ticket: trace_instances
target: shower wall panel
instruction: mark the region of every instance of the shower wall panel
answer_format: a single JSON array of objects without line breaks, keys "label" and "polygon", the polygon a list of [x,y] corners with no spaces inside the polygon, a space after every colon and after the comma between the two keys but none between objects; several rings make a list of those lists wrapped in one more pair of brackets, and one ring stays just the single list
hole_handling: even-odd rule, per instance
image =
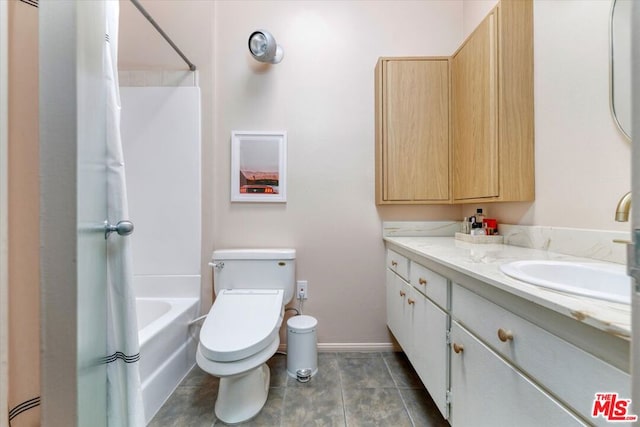
[{"label": "shower wall panel", "polygon": [[122,119],[121,123],[130,215],[136,229],[132,237],[135,276],[200,276],[201,255],[201,187],[200,160],[201,154],[200,91],[199,87],[121,87]]}]

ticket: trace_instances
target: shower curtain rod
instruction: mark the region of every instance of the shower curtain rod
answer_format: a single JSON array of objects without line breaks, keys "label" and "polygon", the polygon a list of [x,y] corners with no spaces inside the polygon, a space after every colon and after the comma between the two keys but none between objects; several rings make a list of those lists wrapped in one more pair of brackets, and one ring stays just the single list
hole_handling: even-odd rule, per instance
[{"label": "shower curtain rod", "polygon": [[141,13],[153,26],[160,34],[180,56],[186,63],[189,67],[189,71],[196,71],[196,66],[191,62],[189,60],[157,23],[149,13],[143,7],[138,0],[130,0],[133,4]]}]

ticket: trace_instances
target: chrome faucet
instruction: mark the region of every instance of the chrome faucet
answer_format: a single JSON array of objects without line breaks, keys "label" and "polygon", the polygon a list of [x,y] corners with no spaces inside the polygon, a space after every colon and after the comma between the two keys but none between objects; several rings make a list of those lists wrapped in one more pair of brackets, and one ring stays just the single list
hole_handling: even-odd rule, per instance
[{"label": "chrome faucet", "polygon": [[628,192],[620,199],[617,205],[616,210],[615,217],[615,221],[620,222],[629,222],[629,215],[631,207],[631,192]]}]

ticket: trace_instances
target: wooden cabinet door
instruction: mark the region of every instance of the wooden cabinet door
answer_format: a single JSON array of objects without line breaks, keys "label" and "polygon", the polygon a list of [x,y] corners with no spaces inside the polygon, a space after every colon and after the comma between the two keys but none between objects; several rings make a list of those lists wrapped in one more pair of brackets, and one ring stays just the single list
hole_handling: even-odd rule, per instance
[{"label": "wooden cabinet door", "polygon": [[[454,321],[451,328],[451,425],[458,427],[471,426],[576,426],[584,424],[536,385],[522,375]],[[454,353],[454,345],[463,347],[459,353]]]},{"label": "wooden cabinet door", "polygon": [[448,316],[432,302],[420,293],[413,289],[412,299],[416,301],[413,305],[411,327],[413,346],[410,358],[412,365],[444,417],[448,418],[448,406],[446,402],[446,394],[448,387],[448,347],[446,341],[446,336]]},{"label": "wooden cabinet door", "polygon": [[448,93],[448,61],[444,59],[428,60],[391,60],[383,62],[383,187],[383,198],[387,201],[445,201],[449,199],[449,142],[448,119],[449,110]]},{"label": "wooden cabinet door", "polygon": [[453,200],[459,200],[492,197],[499,196],[498,165],[498,127],[497,78],[498,74],[497,47],[497,15],[495,11],[487,16],[462,47],[453,57],[451,67],[452,128],[453,166]]}]

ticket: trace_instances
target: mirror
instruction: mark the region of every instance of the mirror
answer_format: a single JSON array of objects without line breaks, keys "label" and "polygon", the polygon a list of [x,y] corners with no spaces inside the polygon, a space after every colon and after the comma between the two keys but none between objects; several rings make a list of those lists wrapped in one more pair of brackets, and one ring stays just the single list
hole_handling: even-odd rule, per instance
[{"label": "mirror", "polygon": [[610,23],[610,105],[614,120],[622,133],[630,140],[631,130],[631,10],[632,0],[612,0]]}]

